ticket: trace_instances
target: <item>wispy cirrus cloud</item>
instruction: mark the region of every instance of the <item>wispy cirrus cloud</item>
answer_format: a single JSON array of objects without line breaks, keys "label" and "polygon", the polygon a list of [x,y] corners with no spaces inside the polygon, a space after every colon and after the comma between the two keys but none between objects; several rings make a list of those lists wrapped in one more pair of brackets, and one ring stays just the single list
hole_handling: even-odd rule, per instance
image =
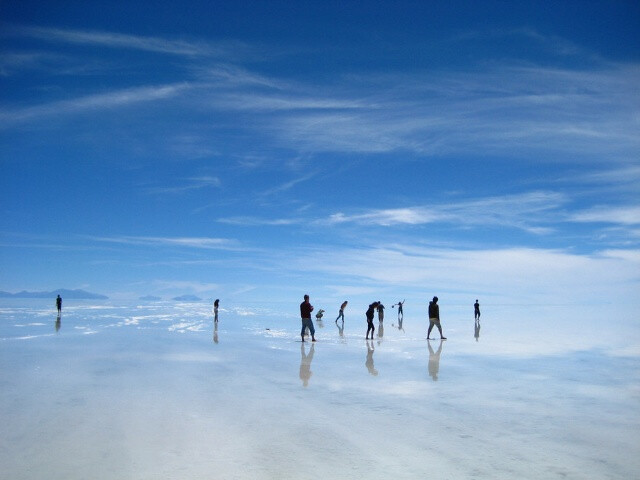
[{"label": "wispy cirrus cloud", "polygon": [[7,127],[20,122],[44,117],[90,111],[107,109],[135,104],[170,99],[192,87],[187,83],[179,83],[159,86],[151,86],[132,88],[78,97],[74,99],[57,101],[0,112],[0,127]]},{"label": "wispy cirrus cloud", "polygon": [[174,40],[157,37],[149,37],[104,31],[80,30],[33,26],[6,26],[3,30],[4,36],[16,36],[36,38],[50,42],[54,41],[75,44],[100,46],[123,49],[134,49],[152,52],[185,56],[198,56],[225,55],[230,54],[230,49],[208,43],[182,40]]},{"label": "wispy cirrus cloud", "polygon": [[88,237],[95,241],[107,243],[127,245],[149,246],[168,247],[183,247],[201,249],[228,249],[237,246],[237,242],[233,240],[222,238],[200,237],[157,237],[135,236],[114,236],[110,237]]},{"label": "wispy cirrus cloud", "polygon": [[565,195],[554,192],[531,192],[523,194],[493,197],[450,203],[435,203],[430,205],[385,209],[377,209],[349,215],[340,212],[333,214],[322,221],[329,224],[352,223],[383,226],[428,224],[437,222],[454,224],[462,226],[497,225],[513,227],[537,234],[549,233],[553,228],[549,225],[555,223],[558,209],[567,202]]},{"label": "wispy cirrus cloud", "polygon": [[146,189],[147,193],[154,194],[179,194],[191,191],[204,189],[205,188],[217,188],[221,186],[221,182],[219,178],[214,176],[208,176],[204,176],[187,178],[180,185],[161,187],[153,187]]},{"label": "wispy cirrus cloud", "polygon": [[640,225],[640,206],[599,206],[590,209],[573,213],[569,218],[572,221],[586,223],[606,223],[626,225]]}]

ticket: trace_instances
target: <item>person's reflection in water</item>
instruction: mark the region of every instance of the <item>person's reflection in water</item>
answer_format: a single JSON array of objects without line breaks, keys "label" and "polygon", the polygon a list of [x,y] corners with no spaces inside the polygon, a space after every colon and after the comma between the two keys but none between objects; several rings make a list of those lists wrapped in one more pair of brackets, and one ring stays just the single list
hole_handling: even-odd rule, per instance
[{"label": "person's reflection in water", "polygon": [[218,323],[216,320],[214,323],[213,340],[213,342],[217,344],[219,343],[218,332]]},{"label": "person's reflection in water", "polygon": [[479,319],[476,319],[475,323],[474,332],[474,336],[477,342],[478,342],[480,334],[480,328],[481,328]]},{"label": "person's reflection in water", "polygon": [[306,354],[305,348],[306,348],[304,343],[301,343],[301,359],[299,376],[303,383],[303,387],[307,387],[310,378],[312,374],[310,367],[313,359],[315,345],[312,343],[308,354]]},{"label": "person's reflection in water", "polygon": [[61,327],[61,317],[60,312],[57,316],[55,323],[55,329],[56,333],[58,333]]},{"label": "person's reflection in water", "polygon": [[343,341],[344,339],[344,320],[343,320],[340,322],[336,321],[336,325],[338,329],[339,335]]},{"label": "person's reflection in water", "polygon": [[378,375],[378,372],[376,368],[375,370],[373,357],[374,349],[373,343],[367,340],[366,342],[367,346],[367,356],[365,364],[368,370],[371,375],[376,376]]},{"label": "person's reflection in water", "polygon": [[385,322],[381,321],[379,323],[378,333],[377,331],[378,342],[379,346],[381,344],[383,336],[384,336],[384,323]]},{"label": "person's reflection in water", "polygon": [[[403,324],[403,319],[399,319],[398,322],[397,326],[398,330],[403,331],[404,333]],[[394,327],[397,325],[393,324],[391,325]]]},{"label": "person's reflection in water", "polygon": [[430,353],[428,367],[429,374],[432,378],[434,382],[438,380],[440,357],[442,350],[443,345],[443,341],[441,339],[440,342],[439,347],[437,352],[434,352],[433,348],[432,348],[430,340],[428,340],[428,344],[429,352]]}]

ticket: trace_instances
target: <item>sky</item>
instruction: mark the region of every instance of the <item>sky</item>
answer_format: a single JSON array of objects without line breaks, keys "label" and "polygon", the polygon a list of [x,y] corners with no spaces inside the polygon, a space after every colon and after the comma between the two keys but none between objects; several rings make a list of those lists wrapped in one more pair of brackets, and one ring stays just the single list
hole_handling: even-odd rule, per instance
[{"label": "sky", "polygon": [[551,304],[586,305],[610,302],[623,317],[638,318],[640,280],[640,4],[634,1],[580,1],[554,2],[367,2],[333,1],[155,2],[3,1],[0,5],[0,261],[0,291],[78,288],[119,298],[192,294],[238,304],[294,304],[306,293],[337,307],[344,299],[425,301],[434,294],[453,304]]}]

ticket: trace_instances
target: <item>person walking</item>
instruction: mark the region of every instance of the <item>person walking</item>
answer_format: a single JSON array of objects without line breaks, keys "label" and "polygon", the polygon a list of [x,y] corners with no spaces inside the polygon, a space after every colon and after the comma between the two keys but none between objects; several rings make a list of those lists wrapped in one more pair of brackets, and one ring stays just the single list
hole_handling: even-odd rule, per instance
[{"label": "person walking", "polygon": [[349,302],[345,300],[341,305],[340,307],[338,316],[335,321],[337,324],[337,322],[341,318],[344,323],[344,310],[346,307],[348,303]]},{"label": "person walking", "polygon": [[59,316],[61,313],[62,303],[62,299],[60,295],[57,295],[56,301],[56,305],[58,314]]},{"label": "person walking", "polygon": [[370,304],[368,309],[366,313],[367,324],[368,326],[366,335],[366,339],[369,339],[369,332],[371,332],[371,340],[373,340],[373,336],[375,331],[375,328],[373,322],[374,317],[377,306],[377,302],[373,302],[375,303]]},{"label": "person walking", "polygon": [[480,318],[480,305],[478,301],[478,299],[476,299],[474,306],[474,318],[477,320],[481,319]]},{"label": "person walking", "polygon": [[301,320],[302,322],[301,334],[302,342],[304,342],[305,329],[309,328],[313,343],[316,341],[315,336],[315,329],[311,317],[311,313],[314,307],[310,303],[309,299],[309,295],[305,294],[304,297],[304,301],[300,305]]},{"label": "person walking", "polygon": [[430,325],[429,324],[427,339],[430,340],[430,334],[434,325],[439,329],[440,335],[441,340],[446,340],[446,337],[443,336],[442,330],[440,322],[439,307],[437,303],[438,301],[438,297],[434,296],[432,301],[429,304],[429,309],[428,309]]}]

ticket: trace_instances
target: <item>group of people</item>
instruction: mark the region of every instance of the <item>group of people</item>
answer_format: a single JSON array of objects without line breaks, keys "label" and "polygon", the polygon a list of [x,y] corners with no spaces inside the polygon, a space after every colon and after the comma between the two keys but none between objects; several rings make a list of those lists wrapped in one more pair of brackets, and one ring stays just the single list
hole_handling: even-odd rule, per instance
[{"label": "group of people", "polygon": [[[308,294],[304,294],[304,300],[300,305],[300,311],[302,324],[301,335],[302,342],[305,342],[305,334],[308,329],[311,336],[312,342],[316,342],[315,335],[315,328],[311,316],[314,308],[310,303]],[[434,326],[439,330],[441,340],[446,340],[441,327],[438,297],[435,295],[429,303],[428,313],[429,317],[429,325],[427,333],[427,340],[431,339],[430,335]],[[375,327],[373,322],[376,310],[378,313],[378,318],[381,323],[384,318],[384,306],[379,300],[370,304],[366,312],[367,328],[365,339],[373,338]],[[336,325],[339,319],[344,323],[344,311],[348,305],[348,301],[344,301],[340,307],[338,315],[335,321]],[[480,306],[477,298],[474,307],[474,316],[477,322],[479,322],[480,316]],[[403,317],[403,305],[405,300],[393,305],[398,307],[398,320],[401,321]]]}]

